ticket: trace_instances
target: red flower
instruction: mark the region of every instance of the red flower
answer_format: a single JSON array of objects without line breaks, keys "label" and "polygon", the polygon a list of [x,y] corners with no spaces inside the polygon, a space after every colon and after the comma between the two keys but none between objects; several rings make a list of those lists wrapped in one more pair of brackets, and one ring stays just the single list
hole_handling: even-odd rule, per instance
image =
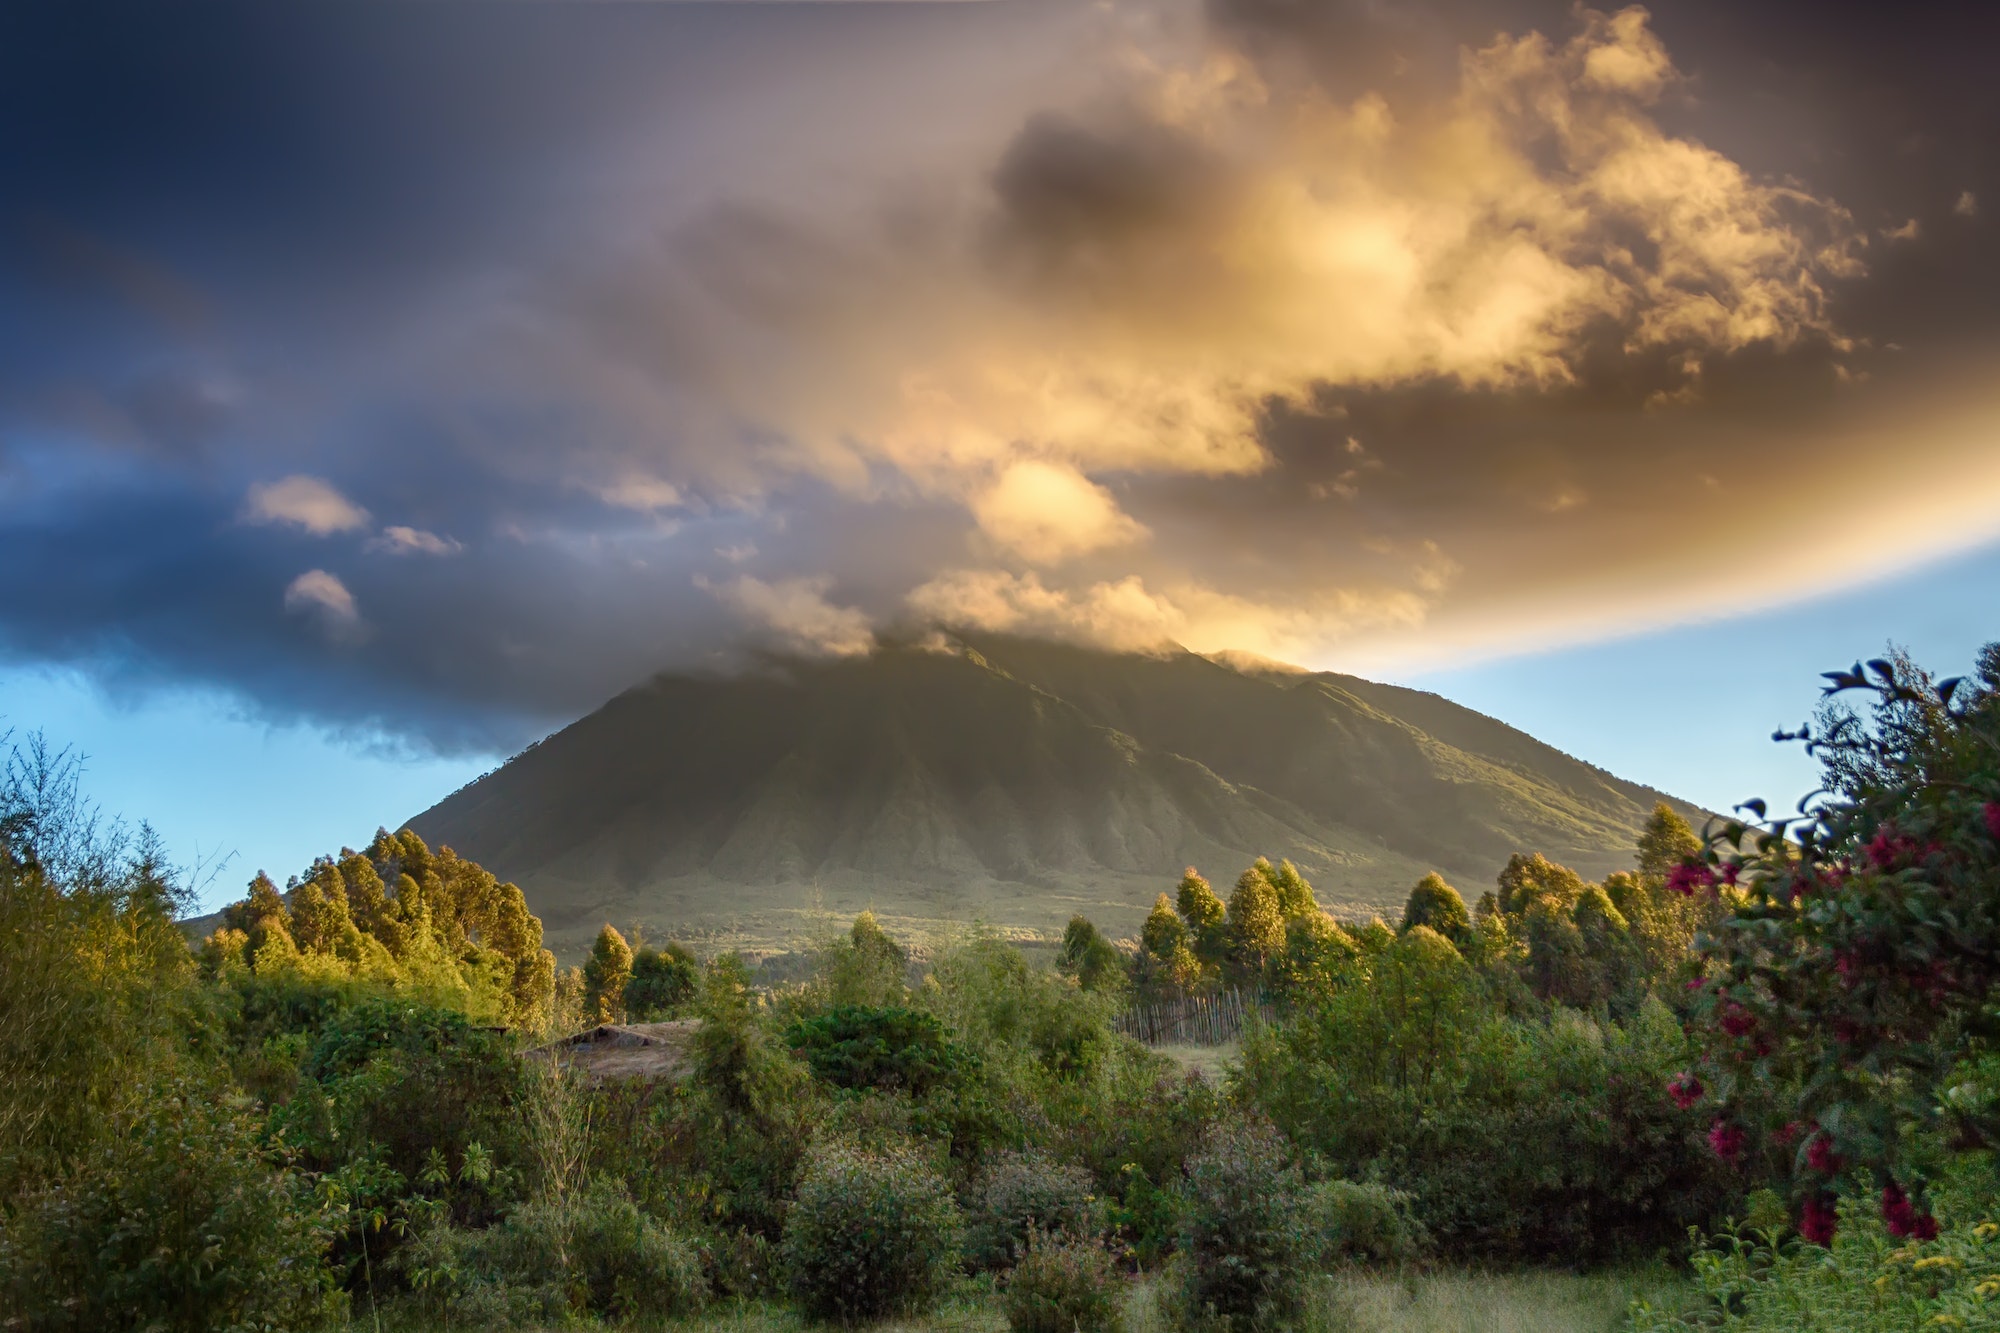
[{"label": "red flower", "polygon": [[1707,1136],[1711,1148],[1720,1159],[1733,1163],[1741,1156],[1748,1137],[1740,1127],[1719,1118],[1713,1124]]},{"label": "red flower", "polygon": [[1773,1142],[1779,1146],[1787,1145],[1798,1137],[1802,1130],[1802,1125],[1795,1120],[1787,1123],[1773,1134]]},{"label": "red flower", "polygon": [[1830,1176],[1836,1175],[1845,1167],[1845,1160],[1834,1150],[1832,1137],[1823,1131],[1808,1142],[1805,1155],[1807,1164],[1812,1170]]},{"label": "red flower", "polygon": [[1851,988],[1857,982],[1858,960],[1851,951],[1836,951],[1834,958],[1834,967],[1843,984]]},{"label": "red flower", "polygon": [[1726,1033],[1735,1037],[1743,1037],[1756,1028],[1756,1018],[1752,1013],[1739,1004],[1732,1002],[1725,1009],[1718,1023]]},{"label": "red flower", "polygon": [[1730,886],[1736,886],[1741,870],[1740,862],[1729,862],[1724,865],[1721,876],[1722,882]]},{"label": "red flower", "polygon": [[1682,1072],[1674,1077],[1668,1084],[1668,1093],[1679,1108],[1684,1110],[1692,1108],[1705,1095],[1705,1088],[1699,1079],[1690,1072]]},{"label": "red flower", "polygon": [[1996,841],[2000,841],[2000,802],[1989,802],[1984,805],[1983,810],[1984,823],[1989,835]]},{"label": "red flower", "polygon": [[1899,863],[1911,860],[1919,849],[1913,839],[1896,835],[1891,827],[1885,825],[1863,849],[1864,854],[1875,869],[1886,871],[1892,869]]},{"label": "red flower", "polygon": [[1824,1247],[1830,1247],[1836,1234],[1838,1219],[1833,1196],[1819,1193],[1807,1199],[1802,1208],[1799,1229],[1801,1237],[1810,1243]]},{"label": "red flower", "polygon": [[1934,1239],[1939,1232],[1934,1216],[1918,1212],[1899,1185],[1891,1181],[1882,1191],[1882,1217],[1891,1236],[1926,1241]]},{"label": "red flower", "polygon": [[1699,888],[1712,888],[1717,882],[1714,872],[1704,864],[1696,862],[1684,862],[1675,866],[1668,874],[1666,887],[1685,896],[1690,896]]}]

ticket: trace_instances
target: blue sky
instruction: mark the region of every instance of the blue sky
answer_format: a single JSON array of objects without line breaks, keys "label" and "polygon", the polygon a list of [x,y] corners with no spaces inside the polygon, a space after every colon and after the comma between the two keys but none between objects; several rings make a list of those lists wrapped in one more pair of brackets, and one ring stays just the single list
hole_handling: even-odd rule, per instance
[{"label": "blue sky", "polygon": [[[1940,674],[1962,674],[1981,644],[2000,637],[2000,547],[1987,547],[1890,580],[1738,618],[1691,625],[1559,651],[1398,677],[1502,719],[1610,771],[1717,809],[1754,795],[1785,806],[1811,788],[1815,771],[1798,746],[1771,744],[1770,731],[1806,720],[1817,697],[1818,673],[1873,654],[1893,640]],[[366,841],[376,827],[408,818],[497,763],[502,756],[424,757],[388,742],[358,743],[306,725],[274,726],[253,720],[217,693],[156,696],[122,707],[76,672],[13,668],[0,675],[0,711],[17,731],[38,728],[88,755],[89,790],[109,811],[154,823],[181,861],[228,852],[235,858],[205,896],[210,908],[235,897],[253,869],[265,868],[282,880],[319,854]]]}]

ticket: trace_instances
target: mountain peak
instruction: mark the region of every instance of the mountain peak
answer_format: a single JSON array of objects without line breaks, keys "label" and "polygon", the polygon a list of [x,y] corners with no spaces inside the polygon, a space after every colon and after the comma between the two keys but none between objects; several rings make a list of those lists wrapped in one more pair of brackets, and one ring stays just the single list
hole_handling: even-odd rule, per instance
[{"label": "mountain peak", "polygon": [[1517,851],[1542,851],[1590,876],[1629,865],[1639,827],[1660,793],[1618,780],[1502,724],[1434,696],[1341,675],[1171,649],[1135,654],[1002,635],[967,634],[887,645],[866,657],[767,659],[738,676],[665,673],[628,691],[410,821],[432,845],[448,844],[520,884],[559,948],[573,948],[607,919],[750,945],[775,945],[812,928],[814,915],[871,908],[908,929],[978,920],[1004,928],[1051,930],[1080,910],[1115,934],[1134,929],[1155,896],[1191,864],[1228,877],[1259,854],[1296,861],[1333,908],[1362,914],[1398,906],[1412,883],[1434,869],[1476,891]]}]

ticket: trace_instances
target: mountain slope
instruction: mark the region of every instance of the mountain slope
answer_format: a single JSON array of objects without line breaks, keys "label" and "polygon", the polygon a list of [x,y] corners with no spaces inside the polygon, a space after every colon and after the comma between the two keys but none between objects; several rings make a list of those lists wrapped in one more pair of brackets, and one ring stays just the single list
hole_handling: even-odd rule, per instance
[{"label": "mountain slope", "polygon": [[1295,859],[1331,902],[1355,910],[1394,906],[1422,873],[1438,868],[1476,894],[1514,850],[1541,849],[1593,875],[1629,862],[1637,827],[1658,794],[1618,780],[1442,699],[1341,676],[1247,672],[1186,653],[1144,657],[1003,638],[978,638],[949,653],[901,646],[845,661],[783,661],[738,677],[663,676],[629,691],[410,821],[429,842],[450,845],[522,886],[559,950],[572,951],[606,919],[763,945],[798,934],[815,910],[845,914],[864,906],[910,923],[982,920],[1001,926],[1048,929],[1079,909],[1123,933],[1189,863],[1224,881],[1259,853]]}]

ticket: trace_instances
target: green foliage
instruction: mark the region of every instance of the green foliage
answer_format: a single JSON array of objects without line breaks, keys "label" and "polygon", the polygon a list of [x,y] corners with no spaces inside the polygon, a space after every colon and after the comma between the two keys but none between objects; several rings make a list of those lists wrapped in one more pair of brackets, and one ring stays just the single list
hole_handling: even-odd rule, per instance
[{"label": "green foliage", "polygon": [[1268,862],[1263,862],[1265,876],[1277,893],[1279,910],[1287,920],[1320,913],[1321,909],[1310,884],[1300,873],[1295,865],[1288,859],[1283,861],[1275,868],[1270,868]]},{"label": "green foliage", "polygon": [[1782,1224],[1768,1228],[1737,1225],[1705,1238],[1696,1233],[1691,1265],[1695,1291],[1670,1305],[1641,1303],[1629,1321],[1634,1333],[1667,1333],[1671,1330],[1719,1329],[1734,1333],[1875,1333],[1994,1328],[2000,1301],[2000,1225],[1978,1211],[1952,1209],[1950,1199],[1942,1200],[1941,1229],[1934,1241],[1917,1242],[1891,1236],[1863,1200],[1847,1200],[1840,1205],[1840,1224],[1830,1249],[1799,1241]]},{"label": "green foliage", "polygon": [[1277,892],[1266,874],[1269,863],[1261,858],[1240,876],[1227,908],[1228,970],[1237,981],[1254,984],[1260,981],[1267,966],[1283,954],[1286,941],[1286,925]]},{"label": "green foliage", "polygon": [[823,1014],[797,1022],[786,1032],[787,1043],[806,1063],[816,1077],[838,1088],[900,1090],[920,1097],[956,1077],[973,1062],[973,1056],[951,1040],[942,1023],[932,1014],[902,1007],[884,1009],[842,1004]]},{"label": "green foliage", "polygon": [[1196,869],[1190,865],[1185,871],[1176,893],[1176,908],[1187,929],[1190,946],[1204,969],[1220,968],[1227,955],[1229,942],[1225,923],[1227,914],[1226,906]]},{"label": "green foliage", "polygon": [[971,1192],[966,1211],[966,1253],[969,1264],[982,1269],[1001,1269],[1023,1257],[1032,1232],[1093,1241],[1103,1236],[1106,1218],[1090,1173],[1074,1165],[1063,1164],[1038,1151],[997,1154]]},{"label": "green foliage", "polygon": [[1655,1000],[1621,1027],[1565,1011],[1548,1020],[1511,1018],[1472,1006],[1473,990],[1458,990],[1462,1004],[1441,1012],[1433,1004],[1461,973],[1433,948],[1423,960],[1402,960],[1404,978],[1379,994],[1376,986],[1350,988],[1245,1044],[1242,1091],[1339,1174],[1381,1181],[1410,1195],[1414,1214],[1446,1252],[1491,1258],[1608,1257],[1673,1241],[1688,1225],[1708,1218],[1727,1196],[1731,1181],[1699,1137],[1706,1120],[1663,1096],[1664,1086],[1689,1055],[1673,1015]]},{"label": "green foliage", "polygon": [[1128,980],[1125,958],[1086,917],[1077,914],[1068,922],[1058,955],[1058,967],[1065,975],[1074,977],[1084,990],[1115,993],[1123,989]]},{"label": "green foliage", "polygon": [[1427,1231],[1415,1215],[1411,1195],[1379,1183],[1337,1179],[1324,1181],[1310,1188],[1306,1209],[1309,1225],[1316,1238],[1320,1265],[1329,1266],[1345,1262],[1406,1263],[1421,1257],[1428,1241]]},{"label": "green foliage", "polygon": [[873,1154],[835,1146],[816,1154],[805,1173],[785,1223],[783,1249],[794,1292],[807,1319],[848,1324],[925,1311],[934,1303],[958,1262],[961,1220],[947,1182],[927,1161],[912,1153]]},{"label": "green foliage", "polygon": [[922,1003],[1001,1078],[1072,1079],[1087,1077],[1103,1063],[1115,1042],[1109,1024],[1115,1001],[1103,994],[1082,991],[1075,983],[1051,970],[1035,968],[1013,945],[992,936],[977,936],[937,958]]},{"label": "green foliage", "polygon": [[390,986],[488,1022],[542,1032],[553,1019],[554,956],[542,947],[542,923],[527,910],[521,891],[446,848],[434,854],[411,829],[397,834],[379,831],[365,854],[343,849],[339,857],[321,857],[291,886],[289,904],[264,872],[253,878],[244,899],[223,909],[224,925],[202,943],[202,963],[208,976],[227,979],[253,972],[268,979],[286,976],[322,983],[358,981]]},{"label": "green foliage", "polygon": [[1002,1306],[1012,1333],[1108,1333],[1118,1325],[1120,1285],[1111,1257],[1100,1241],[1068,1235],[1050,1236],[1037,1232],[1030,1236],[1020,1260],[1008,1275],[1002,1293]]},{"label": "green foliage", "polygon": [[1162,893],[1142,926],[1139,954],[1133,965],[1133,980],[1143,998],[1156,999],[1189,993],[1199,985],[1202,975],[1202,965],[1193,948],[1193,935],[1167,895]]},{"label": "green foliage", "polygon": [[461,1014],[378,995],[344,1009],[327,1022],[300,1065],[300,1091],[272,1114],[273,1129],[316,1170],[331,1170],[361,1162],[390,1172],[401,1182],[415,1182],[435,1154],[457,1163],[476,1145],[498,1152],[503,1169],[519,1169],[525,1149],[514,1118],[524,1079],[521,1065],[502,1035],[473,1027]]},{"label": "green foliage", "polygon": [[53,750],[38,736],[0,756],[0,1200],[59,1170],[97,1134],[122,1088],[208,1039],[185,940],[171,919],[186,897],[150,832],[105,823],[79,792],[80,762],[72,752]]},{"label": "green foliage", "polygon": [[[1673,887],[1721,908],[1700,944],[1709,982],[1696,994],[1695,1019],[1705,1041],[1705,1081],[1720,1136],[1755,1160],[1784,1156],[1795,1196],[1824,1208],[1838,1158],[1897,1183],[1883,1210],[1892,1226],[1918,1235],[1930,1227],[1925,1182],[1965,1148],[2000,1148],[2000,1106],[1984,1096],[1958,1094],[1963,1073],[2000,1043],[2000,1013],[1991,1002],[2000,978],[2000,645],[1986,647],[1976,680],[1933,683],[1902,658],[1832,675],[1832,692],[1865,689],[1873,698],[1869,718],[1830,707],[1804,735],[1825,763],[1828,792],[1798,817],[1760,824],[1731,821],[1716,829],[1700,860],[1684,863],[1672,876]],[[1765,806],[1757,801],[1743,808],[1762,820]]]},{"label": "green foliage", "polygon": [[584,1021],[591,1024],[622,1021],[626,1015],[625,990],[633,972],[633,953],[623,934],[607,922],[595,940],[590,954],[583,967],[584,993]]},{"label": "green foliage", "polygon": [[178,1078],[160,1086],[136,1090],[113,1111],[110,1125],[58,1175],[11,1200],[0,1218],[0,1307],[8,1311],[7,1326],[36,1330],[156,1329],[178,1333],[267,1328],[302,1329],[328,1323],[336,1307],[322,1257],[329,1229],[303,1181],[265,1158],[255,1118],[241,1099],[202,1082]]},{"label": "green foliage", "polygon": [[662,950],[642,946],[633,956],[631,975],[625,986],[623,997],[628,1017],[635,1022],[655,1021],[678,1016],[693,1003],[700,984],[700,967],[693,955],[679,943],[670,941]]},{"label": "green foliage", "polygon": [[1219,1122],[1187,1167],[1181,1235],[1179,1307],[1184,1322],[1222,1329],[1267,1329],[1291,1323],[1302,1309],[1314,1243],[1306,1187],[1284,1139],[1268,1125],[1251,1119]]},{"label": "green foliage", "polygon": [[441,1225],[424,1231],[399,1253],[394,1264],[415,1290],[418,1307],[435,1317],[459,1318],[471,1327],[538,1327],[578,1314],[622,1319],[680,1317],[699,1312],[710,1296],[699,1249],[643,1213],[618,1184],[600,1180],[576,1195],[521,1205],[500,1225],[476,1231]]},{"label": "green foliage", "polygon": [[1401,929],[1407,931],[1416,926],[1426,927],[1462,946],[1470,937],[1471,920],[1462,896],[1438,874],[1432,873],[1424,877],[1413,889],[1406,903]]},{"label": "green foliage", "polygon": [[859,913],[846,936],[822,942],[816,950],[815,973],[808,1001],[819,1006],[851,1005],[874,1007],[894,1007],[907,1002],[909,992],[906,982],[909,964],[908,953],[887,934],[871,911]]}]

